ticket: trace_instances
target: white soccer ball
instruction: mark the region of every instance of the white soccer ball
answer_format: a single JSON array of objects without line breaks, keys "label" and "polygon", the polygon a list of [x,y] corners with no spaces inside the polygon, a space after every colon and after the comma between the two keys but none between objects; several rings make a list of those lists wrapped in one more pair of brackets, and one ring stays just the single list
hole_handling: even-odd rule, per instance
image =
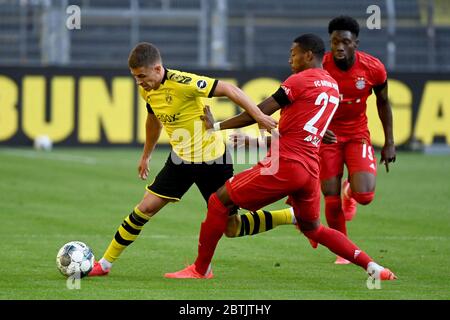
[{"label": "white soccer ball", "polygon": [[37,136],[34,141],[34,148],[37,150],[41,150],[48,151],[52,150],[53,143],[51,139],[46,135],[39,135],[41,136]]},{"label": "white soccer ball", "polygon": [[65,276],[68,277],[73,276],[81,278],[85,276],[92,270],[94,263],[94,255],[92,251],[85,243],[78,241],[72,241],[63,245],[57,253],[56,262],[58,270]]}]

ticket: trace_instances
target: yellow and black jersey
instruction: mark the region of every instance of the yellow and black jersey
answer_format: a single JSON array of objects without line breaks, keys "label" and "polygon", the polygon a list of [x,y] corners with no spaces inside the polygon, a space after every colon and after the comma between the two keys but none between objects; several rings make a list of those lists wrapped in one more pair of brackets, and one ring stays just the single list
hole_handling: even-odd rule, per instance
[{"label": "yellow and black jersey", "polygon": [[165,69],[165,74],[160,86],[157,90],[153,90],[147,91],[139,86],[140,94],[147,103],[147,109],[149,113],[153,113],[162,123],[170,139],[170,143],[174,151],[181,159],[191,162],[202,162],[214,160],[222,156],[225,150],[225,145],[221,135],[217,132],[207,132],[203,123],[200,117],[203,113],[204,104],[202,98],[212,98],[218,80],[203,76],[169,69]]}]

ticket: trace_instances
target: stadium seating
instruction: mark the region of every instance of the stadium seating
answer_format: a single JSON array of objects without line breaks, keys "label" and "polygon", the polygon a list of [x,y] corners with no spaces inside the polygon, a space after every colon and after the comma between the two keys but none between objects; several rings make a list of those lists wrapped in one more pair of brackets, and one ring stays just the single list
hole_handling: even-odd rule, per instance
[{"label": "stadium seating", "polygon": [[[395,36],[390,37],[387,32],[386,1],[379,2],[382,21],[381,30],[370,30],[366,28],[367,6],[374,4],[372,0],[351,1],[315,0],[228,0],[227,45],[226,59],[230,68],[255,67],[286,67],[289,46],[294,38],[301,33],[314,32],[327,39],[327,24],[331,17],[341,14],[347,14],[355,17],[361,25],[360,49],[371,53],[386,63],[388,59],[387,42],[392,39],[396,46],[393,70],[416,71],[437,70],[450,69],[450,59],[447,53],[450,47],[450,26],[441,24],[435,27],[435,39],[430,39],[427,32],[426,9],[420,0],[393,0],[396,21]],[[191,0],[75,0],[70,3],[82,7],[82,29],[66,33],[70,41],[69,65],[123,67],[131,47],[138,41],[151,41],[161,49],[166,63],[173,67],[208,67],[211,54],[211,16],[213,1]],[[36,65],[49,63],[45,57],[46,44],[43,40],[44,14],[49,10],[48,1],[32,0],[26,2],[7,0],[0,0],[0,65]],[[132,6],[142,13],[139,19],[133,16]],[[208,30],[201,34],[201,28],[205,26],[205,19]],[[191,12],[182,19],[181,12]],[[113,14],[97,15],[102,11]],[[436,7],[445,2],[437,0]],[[434,50],[429,49],[434,43]]]}]

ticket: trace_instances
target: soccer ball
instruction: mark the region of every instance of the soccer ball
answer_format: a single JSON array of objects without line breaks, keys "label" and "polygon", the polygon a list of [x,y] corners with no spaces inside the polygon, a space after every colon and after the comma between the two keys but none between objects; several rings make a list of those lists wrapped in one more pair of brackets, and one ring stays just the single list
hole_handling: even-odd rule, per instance
[{"label": "soccer ball", "polygon": [[36,150],[51,151],[53,146],[52,140],[46,135],[40,135],[35,138],[34,143],[33,145]]},{"label": "soccer ball", "polygon": [[57,253],[56,262],[58,270],[66,277],[75,276],[81,278],[85,276],[92,270],[94,263],[94,255],[92,251],[85,243],[78,241],[72,241],[63,245]]}]

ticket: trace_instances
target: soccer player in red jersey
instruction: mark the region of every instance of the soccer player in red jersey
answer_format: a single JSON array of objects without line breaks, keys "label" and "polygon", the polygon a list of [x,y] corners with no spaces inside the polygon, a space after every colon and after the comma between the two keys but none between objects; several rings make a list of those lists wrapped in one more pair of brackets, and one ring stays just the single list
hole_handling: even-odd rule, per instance
[{"label": "soccer player in red jersey", "polygon": [[[288,196],[288,203],[293,207],[299,228],[310,241],[324,245],[337,254],[364,268],[373,279],[392,280],[396,277],[391,271],[377,264],[354,244],[341,232],[321,225],[320,216],[319,147],[323,136],[339,104],[339,93],[336,81],[322,67],[322,60],[324,53],[324,44],[321,38],[312,34],[306,34],[295,39],[291,49],[289,62],[294,74],[284,81],[278,91],[259,105],[262,111],[269,115],[280,109],[279,133],[272,138],[270,151],[266,157],[255,166],[232,177],[209,198],[207,216],[201,227],[199,238],[198,255],[195,263],[178,272],[164,274],[168,278],[213,278],[210,264],[217,244],[227,227],[227,222],[230,211],[237,206],[251,210],[255,210]],[[220,129],[239,128],[255,122],[246,112],[234,117],[220,123]]]},{"label": "soccer player in red jersey", "polygon": [[[325,198],[325,212],[328,226],[347,235],[346,226],[346,221],[350,221],[356,213],[356,203],[367,205],[374,199],[377,165],[374,151],[371,143],[366,112],[366,101],[373,91],[376,96],[376,102],[379,116],[383,126],[385,143],[381,151],[381,163],[385,164],[387,172],[389,163],[395,161],[396,155],[393,134],[392,112],[388,99],[387,75],[384,65],[376,58],[364,52],[357,50],[358,44],[359,25],[355,19],[347,16],[340,16],[330,21],[328,31],[330,35],[331,51],[325,54],[323,61],[323,66],[338,83],[340,94],[340,105],[329,126],[320,149],[320,172],[321,188]],[[341,182],[343,174],[344,164],[348,167],[348,178],[343,181],[341,191]],[[346,264],[350,262],[338,256],[335,264]]]}]

